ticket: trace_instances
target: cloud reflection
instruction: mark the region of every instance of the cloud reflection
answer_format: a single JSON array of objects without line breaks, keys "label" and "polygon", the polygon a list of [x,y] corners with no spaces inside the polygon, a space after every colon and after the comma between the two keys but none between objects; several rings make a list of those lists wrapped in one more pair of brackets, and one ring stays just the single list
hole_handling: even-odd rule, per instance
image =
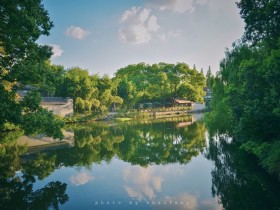
[{"label": "cloud reflection", "polygon": [[79,173],[79,174],[75,176],[71,176],[70,178],[71,184],[76,186],[83,185],[87,183],[92,180],[94,180],[94,177],[89,174],[86,172],[83,172]]},{"label": "cloud reflection", "polygon": [[217,210],[221,210],[223,209],[222,205],[220,205],[217,199],[218,198],[210,198],[205,200],[201,199],[199,195],[191,194],[186,192],[175,196],[166,196],[162,199],[152,201],[152,203],[155,202],[153,206],[155,210],[170,210],[168,209],[177,210],[191,210],[198,209]]},{"label": "cloud reflection", "polygon": [[125,184],[124,188],[130,197],[135,198],[139,200],[149,199],[150,200],[156,198],[156,193],[161,191],[162,181],[163,183],[163,178],[160,176],[156,175],[154,170],[150,167],[147,168],[143,168],[139,166],[138,166],[133,167],[124,169],[123,173],[123,177],[125,182]]}]

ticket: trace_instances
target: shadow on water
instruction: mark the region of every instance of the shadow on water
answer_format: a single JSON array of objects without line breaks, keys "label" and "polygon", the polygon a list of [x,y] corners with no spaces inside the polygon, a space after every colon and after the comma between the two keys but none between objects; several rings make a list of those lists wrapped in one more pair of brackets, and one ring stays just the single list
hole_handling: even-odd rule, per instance
[{"label": "shadow on water", "polygon": [[59,205],[63,204],[68,201],[68,195],[65,193],[67,185],[58,181],[50,182],[41,189],[34,190],[33,186],[36,181],[35,175],[26,170],[20,162],[20,155],[26,151],[25,147],[14,144],[2,144],[0,148],[0,210],[18,210],[25,209],[29,210],[38,209],[59,209]]},{"label": "shadow on water", "polygon": [[[208,131],[210,135],[209,145],[206,152],[206,158],[214,162],[214,167],[211,172],[212,176],[212,195],[217,196],[224,209],[229,210],[243,209],[254,210],[261,210],[265,209],[276,210],[280,210],[280,201],[279,197],[280,191],[280,183],[278,179],[264,171],[264,169],[259,166],[256,158],[240,149],[240,145],[230,137],[224,134],[218,134],[222,133],[220,129],[221,122],[213,121],[207,122],[207,118],[206,120],[207,124],[211,122],[210,126],[207,125]],[[225,131],[225,127],[222,124],[222,130]]]}]

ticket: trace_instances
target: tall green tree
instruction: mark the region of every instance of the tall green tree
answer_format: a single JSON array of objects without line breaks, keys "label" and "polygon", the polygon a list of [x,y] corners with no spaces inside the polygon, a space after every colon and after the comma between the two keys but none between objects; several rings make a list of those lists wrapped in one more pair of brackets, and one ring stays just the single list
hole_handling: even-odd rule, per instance
[{"label": "tall green tree", "polygon": [[214,74],[213,76],[212,71],[210,65],[209,67],[206,74],[206,85],[208,88],[212,88],[214,81]]},{"label": "tall green tree", "polygon": [[[35,126],[33,130],[42,131],[42,121],[37,120],[39,108],[28,112],[23,112],[25,108],[26,104],[18,102],[15,89],[22,85],[31,85],[37,87],[42,86],[41,80],[43,82],[49,73],[49,69],[45,61],[50,58],[51,54],[52,54],[50,46],[40,45],[35,41],[42,35],[49,35],[49,32],[53,25],[49,18],[48,13],[44,8],[40,0],[33,0],[27,1],[15,0],[11,1],[7,0],[2,0],[0,3],[0,94],[0,129],[4,129],[6,123],[12,123],[19,126],[24,129],[32,121]],[[62,134],[60,130],[62,124],[56,122],[55,118],[49,113],[44,116],[52,128],[48,134],[57,137],[62,138]],[[36,100],[29,103],[38,103],[40,100]],[[24,121],[27,117],[29,121]],[[37,126],[39,130],[35,130]]]},{"label": "tall green tree", "polygon": [[240,16],[244,19],[245,25],[245,32],[243,37],[245,41],[251,42],[255,44],[261,41],[266,41],[269,45],[272,48],[276,47],[275,43],[276,43],[280,36],[280,17],[279,13],[280,9],[280,4],[278,0],[257,0],[259,1],[251,0],[240,0],[237,4],[240,9]]},{"label": "tall green tree", "polygon": [[[220,72],[214,86],[220,86],[219,90],[223,90],[223,98],[213,97],[212,104],[213,109],[212,116],[222,116],[217,114],[222,104],[226,106],[226,112],[228,117],[232,123],[232,133],[235,141],[241,145],[241,148],[257,156],[261,165],[269,172],[276,174],[280,177],[280,168],[279,164],[280,158],[280,136],[279,132],[280,128],[280,87],[278,79],[280,75],[280,49],[279,16],[279,1],[268,1],[262,0],[258,1],[246,0],[242,0],[237,4],[240,9],[240,13],[246,24],[245,31],[242,42],[236,42],[233,46],[233,50],[226,50],[226,55],[220,65]],[[218,95],[218,89],[214,89],[213,96]]]}]

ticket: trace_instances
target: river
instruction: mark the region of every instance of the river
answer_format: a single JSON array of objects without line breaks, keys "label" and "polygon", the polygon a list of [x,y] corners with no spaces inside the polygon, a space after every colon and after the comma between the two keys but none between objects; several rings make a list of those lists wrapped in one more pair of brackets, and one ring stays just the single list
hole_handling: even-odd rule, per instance
[{"label": "river", "polygon": [[279,181],[259,168],[255,159],[247,154],[241,152],[235,144],[231,142],[231,138],[224,135],[210,137],[203,121],[196,121],[193,116],[166,119],[146,120],[114,124],[110,123],[99,123],[70,126],[66,128],[66,132],[73,134],[72,142],[54,147],[41,146],[40,149],[27,148],[13,144],[3,144],[0,149],[1,162],[0,167],[0,209],[38,209],[79,209],[83,210],[92,209],[165,209],[170,210],[193,209],[209,210],[228,209],[270,209],[280,210],[280,186]]}]

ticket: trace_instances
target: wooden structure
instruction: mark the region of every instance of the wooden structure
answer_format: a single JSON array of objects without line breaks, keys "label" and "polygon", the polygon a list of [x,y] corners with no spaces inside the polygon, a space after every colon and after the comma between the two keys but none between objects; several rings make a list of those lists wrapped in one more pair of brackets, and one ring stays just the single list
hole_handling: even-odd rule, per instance
[{"label": "wooden structure", "polygon": [[193,102],[185,99],[175,99],[174,101],[174,105],[178,107],[192,107],[193,106]]}]

